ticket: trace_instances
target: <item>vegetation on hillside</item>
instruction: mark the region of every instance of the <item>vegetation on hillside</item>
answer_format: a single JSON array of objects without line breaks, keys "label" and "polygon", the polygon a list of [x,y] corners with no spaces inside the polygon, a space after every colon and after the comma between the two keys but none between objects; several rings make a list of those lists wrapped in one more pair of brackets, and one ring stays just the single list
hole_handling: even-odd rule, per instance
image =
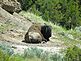
[{"label": "vegetation on hillside", "polygon": [[76,46],[72,46],[74,47],[69,47],[66,51],[66,53],[64,58],[68,60],[65,61],[81,61],[81,55],[80,51],[81,53],[81,49]]},{"label": "vegetation on hillside", "polygon": [[67,29],[75,28],[76,26],[80,26],[81,24],[81,7],[80,0],[22,0],[21,2],[22,8],[23,10],[31,12],[37,15],[42,17],[44,20],[53,22],[54,24],[58,24],[66,28]]}]

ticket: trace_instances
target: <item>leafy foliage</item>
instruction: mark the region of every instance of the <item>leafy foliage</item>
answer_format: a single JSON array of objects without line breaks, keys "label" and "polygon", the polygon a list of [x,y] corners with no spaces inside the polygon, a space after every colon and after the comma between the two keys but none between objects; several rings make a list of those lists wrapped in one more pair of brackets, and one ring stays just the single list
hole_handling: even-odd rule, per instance
[{"label": "leafy foliage", "polygon": [[66,61],[81,61],[81,49],[76,46],[75,46],[68,48],[66,52],[65,57]]},{"label": "leafy foliage", "polygon": [[43,50],[35,48],[27,48],[29,49],[25,49],[24,53],[24,57],[30,57],[28,58],[36,57],[40,58],[41,56],[41,52],[42,54]]},{"label": "leafy foliage", "polygon": [[22,1],[21,5],[22,3],[22,8],[25,10],[32,12],[37,15],[42,16],[43,19],[47,21],[52,21],[52,22],[60,25],[65,27],[66,29],[70,29],[75,27],[81,25],[81,21],[80,23],[81,17],[81,13],[80,15],[81,11],[81,7],[78,0],[22,0]]},{"label": "leafy foliage", "polygon": [[0,43],[0,49],[3,50],[4,53],[6,54],[6,53],[10,55],[12,55],[14,52],[12,48],[8,45],[4,43]]}]

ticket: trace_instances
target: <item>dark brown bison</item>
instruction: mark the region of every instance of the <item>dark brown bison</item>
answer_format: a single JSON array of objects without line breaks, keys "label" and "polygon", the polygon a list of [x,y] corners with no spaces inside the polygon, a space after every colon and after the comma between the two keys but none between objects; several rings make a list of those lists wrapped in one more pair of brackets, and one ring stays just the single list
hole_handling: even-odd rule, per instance
[{"label": "dark brown bison", "polygon": [[49,37],[51,37],[51,30],[50,26],[46,25],[41,25],[38,23],[34,23],[28,30],[28,32],[26,34],[24,39],[26,40],[23,40],[27,43],[40,43],[44,41],[46,42],[49,41]]}]

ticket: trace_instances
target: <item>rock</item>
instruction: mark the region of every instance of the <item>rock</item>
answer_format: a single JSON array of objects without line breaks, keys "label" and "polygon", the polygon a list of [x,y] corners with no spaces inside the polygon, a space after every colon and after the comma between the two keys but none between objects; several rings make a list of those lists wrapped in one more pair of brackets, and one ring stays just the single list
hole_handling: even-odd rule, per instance
[{"label": "rock", "polygon": [[15,0],[9,1],[5,0],[7,1],[2,0],[4,1],[1,0],[0,2],[0,6],[7,11],[11,13],[16,12],[20,12],[21,10],[21,4]]}]

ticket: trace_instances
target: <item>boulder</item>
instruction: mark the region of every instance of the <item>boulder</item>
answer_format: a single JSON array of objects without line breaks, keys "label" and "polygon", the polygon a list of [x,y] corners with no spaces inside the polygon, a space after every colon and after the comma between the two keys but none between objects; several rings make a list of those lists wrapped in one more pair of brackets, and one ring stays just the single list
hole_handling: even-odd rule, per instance
[{"label": "boulder", "polygon": [[0,2],[0,6],[7,11],[11,13],[16,12],[20,12],[21,10],[21,4],[15,0],[8,0],[10,1],[6,0],[1,0]]}]

